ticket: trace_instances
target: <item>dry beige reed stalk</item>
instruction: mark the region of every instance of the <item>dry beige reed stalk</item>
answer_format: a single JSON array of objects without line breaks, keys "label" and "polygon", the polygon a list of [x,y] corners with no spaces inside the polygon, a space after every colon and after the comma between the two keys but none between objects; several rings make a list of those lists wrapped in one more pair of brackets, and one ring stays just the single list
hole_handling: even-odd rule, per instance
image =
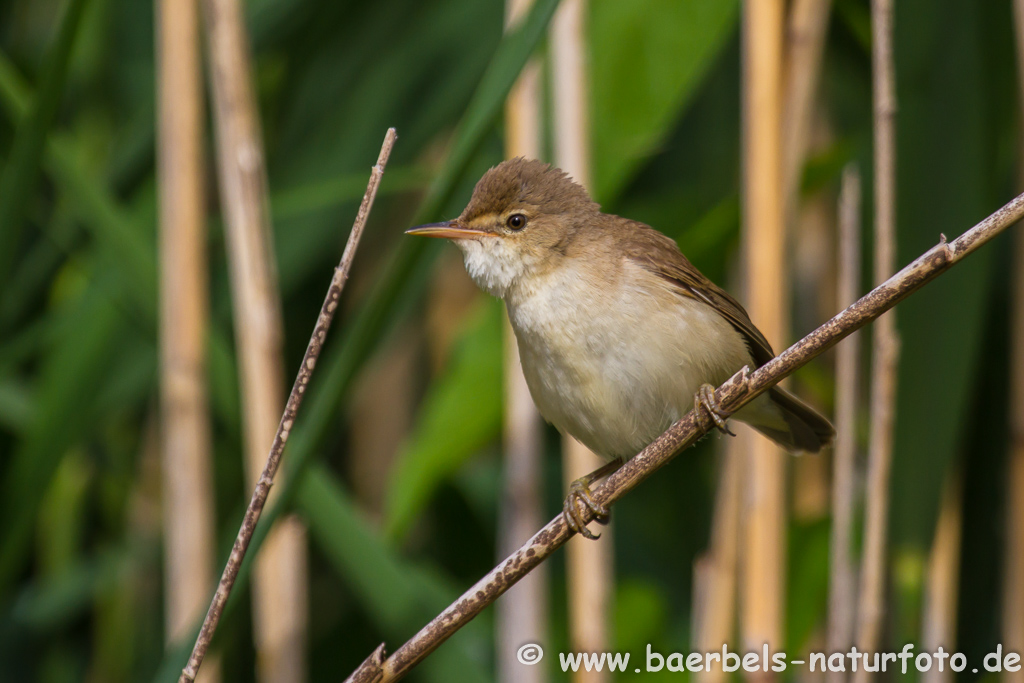
[{"label": "dry beige reed stalk", "polygon": [[[878,652],[883,622],[887,570],[886,554],[897,375],[899,344],[894,313],[880,318],[873,328],[871,407],[871,426],[865,499],[865,528],[860,580],[856,644],[863,652]],[[893,0],[872,0],[873,47],[872,52],[874,110],[875,245],[874,270],[876,284],[885,280],[895,269],[896,236],[895,139],[896,92],[892,37]],[[852,677],[859,683],[866,683],[869,674],[862,669]]]},{"label": "dry beige reed stalk", "polygon": [[[587,0],[563,0],[552,19],[550,33],[555,159],[556,164],[586,188],[591,189],[590,123],[588,109],[588,88],[586,64],[586,26]],[[599,652],[607,650],[610,642],[609,623],[614,580],[612,526],[607,525],[597,543],[582,538],[569,546],[566,560],[568,603],[569,642],[573,651]],[[563,439],[563,480],[568,483],[601,467],[602,461],[584,445],[567,435]],[[610,680],[608,672],[582,670],[572,673],[572,680],[578,683],[603,683]]]},{"label": "dry beige reed stalk", "polygon": [[[208,292],[203,149],[203,100],[197,0],[159,0],[158,5],[158,155],[160,267],[160,403],[166,635],[168,643],[184,638],[201,614],[213,584],[215,567],[215,518],[205,357],[208,320]],[[218,679],[217,666],[209,666],[202,680],[210,683]]]},{"label": "dry beige reed stalk", "polygon": [[[747,309],[769,342],[777,346],[788,337],[788,321],[784,179],[782,129],[783,44],[785,0],[760,0],[743,4],[743,234],[746,265]],[[787,456],[773,442],[744,434],[740,437],[747,441],[743,531],[740,610],[741,643],[746,650],[756,650],[766,643],[775,650],[781,645],[785,604],[786,494]]]},{"label": "dry beige reed stalk", "polygon": [[[515,550],[543,523],[543,422],[533,402],[523,374],[514,333],[506,317],[504,321],[504,373],[503,475],[497,546],[500,559]],[[542,567],[526,578],[497,603],[495,635],[498,683],[542,683],[548,679],[545,667],[523,667],[517,657],[518,648],[526,642],[548,642],[548,572]],[[539,58],[535,56],[526,64],[508,95],[505,107],[505,157],[540,158],[542,154],[541,65]],[[511,28],[526,16],[533,0],[507,0],[506,5],[506,27]]]},{"label": "dry beige reed stalk", "polygon": [[[285,395],[283,347],[283,320],[270,221],[265,163],[258,111],[252,85],[253,76],[247,32],[240,0],[203,0],[212,86],[221,200],[226,236],[243,415],[244,464],[249,485],[254,486],[262,471],[266,451],[272,442]],[[254,567],[252,592],[254,641],[257,654],[257,679],[265,683],[302,683],[306,668],[307,582],[305,529],[297,517],[289,516],[276,526],[268,537]]]},{"label": "dry beige reed stalk", "polygon": [[[922,620],[922,651],[938,652],[940,647],[948,652],[956,652],[956,643],[962,528],[962,484],[957,468],[951,468],[943,493],[938,520],[928,563]],[[933,667],[921,676],[922,683],[952,683],[955,677],[950,667]]]},{"label": "dry beige reed stalk", "polygon": [[786,199],[791,210],[795,210],[801,175],[807,153],[819,79],[832,0],[792,0],[788,15],[785,38],[783,126],[783,178]]},{"label": "dry beige reed stalk", "polygon": [[[837,435],[833,450],[832,515],[832,529],[830,539],[829,608],[827,641],[830,652],[847,651],[852,644],[856,612],[856,569],[851,555],[857,478],[856,466],[860,352],[860,333],[854,333],[836,348],[835,424]],[[854,300],[860,290],[861,268],[861,184],[859,171],[851,164],[843,172],[840,196],[838,228],[839,234],[837,293],[838,305],[843,306]],[[844,683],[845,672],[829,672],[829,683]]]},{"label": "dry beige reed stalk", "polygon": [[[730,439],[724,443],[712,522],[710,546],[707,552],[698,559],[694,567],[693,652],[708,652],[720,649],[725,643],[734,644],[736,617],[741,521],[741,496],[743,488],[743,463],[746,454],[739,439]],[[728,680],[728,675],[720,668],[705,669],[697,674],[697,680],[703,683],[714,683]]]},{"label": "dry beige reed stalk", "polygon": [[[1018,233],[1015,238],[1011,324],[1011,362],[1009,414],[1010,434],[1010,450],[1008,457],[1006,531],[1007,545],[1004,562],[1002,632],[1002,643],[1007,651],[1024,652],[1024,235]],[[1013,4],[1018,76],[1019,119],[1024,125],[1024,0],[1014,0]],[[1017,672],[1003,672],[1006,683],[1024,683],[1024,670]],[[1024,142],[1018,153],[1020,186],[1024,187]]]},{"label": "dry beige reed stalk", "polygon": [[[1002,643],[1007,651],[1024,652],[1024,234],[1018,234],[1015,241],[1012,325],[1010,424],[1010,441],[1008,459],[1006,529],[1007,548],[1005,552],[1002,609]],[[1018,49],[1024,54],[1024,1],[1018,1]],[[1024,683],[1024,670],[1017,672],[1004,672],[1003,677],[1009,683]]]}]

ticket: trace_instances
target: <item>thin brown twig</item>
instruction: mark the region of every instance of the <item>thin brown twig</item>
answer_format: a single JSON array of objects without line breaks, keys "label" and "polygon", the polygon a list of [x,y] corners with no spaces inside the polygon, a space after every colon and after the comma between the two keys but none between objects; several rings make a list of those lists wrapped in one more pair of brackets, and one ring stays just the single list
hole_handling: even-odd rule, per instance
[{"label": "thin brown twig", "polygon": [[[884,610],[890,474],[892,457],[899,342],[894,313],[880,318],[873,328],[871,415],[867,482],[865,494],[865,536],[861,569],[857,635],[857,645],[863,652],[878,652]],[[875,248],[874,263],[875,283],[881,282],[894,271],[896,246],[895,135],[896,94],[892,37],[893,0],[872,0],[875,198]],[[869,673],[861,668],[853,678],[858,683],[865,683]]]},{"label": "thin brown twig", "polygon": [[[206,382],[206,349],[208,298],[203,148],[203,97],[197,0],[161,0],[157,1],[159,114],[158,165],[160,223],[160,433],[161,445],[166,639],[172,643],[185,636],[202,612],[213,582],[215,567],[215,521],[211,449],[211,435]],[[204,674],[207,682],[217,680],[217,666],[208,666]]]},{"label": "thin brown twig", "polygon": [[[893,276],[754,372],[745,367],[716,390],[715,396],[725,415],[733,413],[853,332],[874,320],[1024,216],[1023,193],[949,244],[944,239]],[[539,531],[524,545],[486,575],[382,663],[380,648],[345,680],[353,683],[387,683],[398,680],[515,583],[560,548],[573,535],[560,514]],[[615,503],[712,428],[705,418],[691,411],[636,456],[627,462],[594,491],[594,499],[605,507]],[[593,519],[588,511],[583,520]]]},{"label": "thin brown twig", "polygon": [[[836,398],[835,402],[836,440],[833,451],[832,530],[830,541],[830,562],[828,641],[829,652],[846,651],[852,643],[855,616],[856,574],[851,555],[853,532],[856,472],[857,410],[860,355],[859,334],[855,332],[836,349]],[[837,298],[840,306],[855,299],[860,288],[861,266],[861,188],[859,171],[852,164],[844,170],[839,203],[839,240]],[[830,683],[841,683],[846,680],[845,672],[834,671],[829,674]]]},{"label": "thin brown twig", "polygon": [[265,504],[285,446],[335,313],[357,249],[392,149],[397,138],[396,129],[390,128],[387,132],[376,164],[371,170],[370,178],[339,265],[335,270],[318,318],[289,396],[262,473],[256,486],[211,604],[188,662],[179,679],[179,683],[193,682],[211,641]]}]

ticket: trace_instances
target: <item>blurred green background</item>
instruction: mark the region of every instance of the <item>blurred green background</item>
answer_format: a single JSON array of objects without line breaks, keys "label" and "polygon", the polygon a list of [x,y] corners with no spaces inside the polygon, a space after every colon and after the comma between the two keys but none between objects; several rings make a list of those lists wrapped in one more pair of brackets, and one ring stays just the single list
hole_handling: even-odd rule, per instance
[{"label": "blurred green background", "polygon": [[[457,216],[481,172],[501,160],[503,99],[529,53],[546,51],[546,25],[557,2],[539,0],[524,30],[503,37],[503,2],[492,0],[251,0],[246,3],[268,168],[289,377],[299,362],[386,127],[395,125],[400,135],[337,319],[284,462],[290,477],[284,503],[309,524],[309,680],[340,680],[384,640],[394,649],[494,564],[501,457],[501,308],[468,286],[455,247],[403,238],[408,225]],[[184,658],[164,651],[158,461],[154,449],[158,395],[154,20],[152,4],[133,0],[0,0],[0,663],[0,678],[26,682],[172,680]],[[740,215],[740,3],[734,0],[592,0],[588,8],[594,190],[605,210],[646,222],[674,237],[698,269],[736,292]],[[902,344],[891,520],[895,582],[887,643],[919,638],[923,573],[945,481],[956,470],[964,490],[958,648],[976,662],[998,642],[1005,485],[1010,250],[1006,234],[900,307]],[[1016,188],[1020,136],[1010,0],[902,0],[896,4],[899,263],[905,263],[946,235],[955,236],[1008,200]],[[683,455],[615,507],[614,650],[685,651],[690,642],[692,566],[708,541],[719,439],[711,437]],[[855,161],[865,176],[865,233],[870,235],[871,137],[870,17],[867,0],[834,1],[820,86],[822,129],[803,172],[803,194],[833,206],[841,167]],[[238,384],[224,242],[213,170],[208,173],[212,312],[209,360],[219,558],[225,557],[249,494],[243,484]],[[825,622],[829,525],[827,509],[793,515],[789,537],[788,651],[805,651]],[[493,680],[493,610],[488,610],[409,678],[417,681]],[[250,680],[254,669],[249,602],[243,592],[223,622],[218,641],[225,680]],[[825,356],[799,375],[795,384],[818,406],[832,406],[831,356]],[[566,649],[564,555],[552,558],[552,652]],[[835,307],[812,303],[815,292],[795,291],[794,341]],[[562,496],[557,434],[548,430],[547,515],[557,514]],[[371,389],[395,387],[384,401]],[[390,441],[389,453],[365,445]]]}]

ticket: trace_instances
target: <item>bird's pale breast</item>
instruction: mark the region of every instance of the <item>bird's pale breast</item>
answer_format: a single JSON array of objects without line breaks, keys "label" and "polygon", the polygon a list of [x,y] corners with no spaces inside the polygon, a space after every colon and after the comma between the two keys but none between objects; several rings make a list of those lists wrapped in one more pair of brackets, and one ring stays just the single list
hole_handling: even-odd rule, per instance
[{"label": "bird's pale breast", "polygon": [[708,305],[679,293],[668,283],[625,258],[611,272],[570,264],[523,284],[515,296],[505,298],[518,342],[525,376],[536,404],[545,418],[605,458],[628,457],[639,451],[692,407],[694,394],[702,383],[719,384],[751,360],[741,335]]}]

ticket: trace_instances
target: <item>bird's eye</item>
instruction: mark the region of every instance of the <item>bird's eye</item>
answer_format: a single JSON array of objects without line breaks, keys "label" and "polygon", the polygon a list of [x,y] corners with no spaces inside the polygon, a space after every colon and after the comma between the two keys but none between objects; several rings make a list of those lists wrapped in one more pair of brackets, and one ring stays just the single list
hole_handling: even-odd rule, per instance
[{"label": "bird's eye", "polygon": [[506,223],[509,228],[513,230],[520,230],[525,226],[527,221],[525,216],[517,213],[508,217]]}]

